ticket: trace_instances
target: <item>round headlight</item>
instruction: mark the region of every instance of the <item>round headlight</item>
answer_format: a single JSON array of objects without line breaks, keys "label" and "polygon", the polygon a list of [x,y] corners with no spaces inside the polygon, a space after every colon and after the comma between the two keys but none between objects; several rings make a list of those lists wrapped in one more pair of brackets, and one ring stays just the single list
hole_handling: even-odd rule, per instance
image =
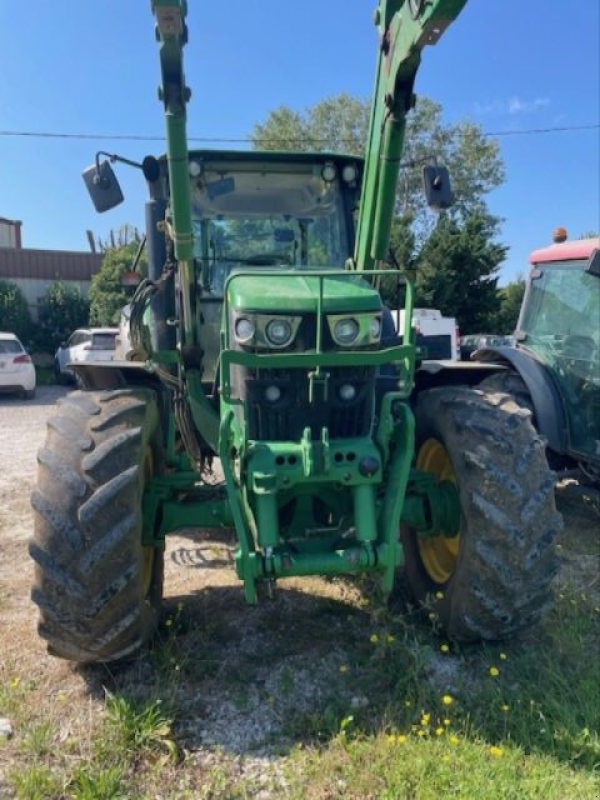
[{"label": "round headlight", "polygon": [[337,321],[334,326],[333,332],[335,340],[342,345],[350,345],[354,343],[358,337],[359,333],[359,324],[354,318],[345,318]]},{"label": "round headlight", "polygon": [[379,339],[381,331],[381,321],[377,316],[371,319],[369,327],[369,331],[371,338]]},{"label": "round headlight", "polygon": [[252,320],[241,316],[235,323],[235,333],[237,340],[243,343],[250,341],[255,336],[255,326]]},{"label": "round headlight", "polygon": [[351,184],[355,182],[358,176],[358,172],[357,167],[353,164],[347,164],[342,171],[342,177],[345,183]]},{"label": "round headlight", "polygon": [[339,389],[339,396],[342,401],[349,402],[355,399],[356,395],[356,387],[351,384],[343,384]]},{"label": "round headlight", "polygon": [[272,403],[276,403],[281,397],[281,390],[277,385],[272,385],[267,387],[264,394],[267,401]]},{"label": "round headlight", "polygon": [[285,346],[291,340],[292,334],[292,328],[290,322],[284,319],[274,319],[267,324],[265,333],[268,341],[273,345],[279,347]]},{"label": "round headlight", "polygon": [[326,163],[323,167],[321,171],[321,176],[323,180],[327,183],[331,183],[336,179],[337,175],[337,171],[335,165],[332,163]]}]

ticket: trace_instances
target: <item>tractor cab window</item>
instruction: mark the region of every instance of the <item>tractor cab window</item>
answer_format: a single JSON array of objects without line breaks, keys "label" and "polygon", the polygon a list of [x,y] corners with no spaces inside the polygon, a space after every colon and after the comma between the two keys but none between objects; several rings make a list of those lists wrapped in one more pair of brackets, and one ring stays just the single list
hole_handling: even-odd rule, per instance
[{"label": "tractor cab window", "polygon": [[531,281],[519,325],[520,331],[525,335],[524,344],[535,353],[552,372],[560,385],[570,423],[571,444],[574,450],[584,453],[590,448],[600,447],[600,330],[598,324],[600,317],[600,278],[586,271],[584,261],[539,265]]},{"label": "tractor cab window", "polygon": [[335,171],[324,178],[323,163],[255,163],[245,164],[237,163],[202,164],[200,175],[192,178],[192,208],[195,242],[195,254],[203,286],[213,295],[222,297],[225,280],[233,270],[269,268],[342,268],[350,255],[352,246],[348,228],[351,223],[347,218],[343,184]]}]

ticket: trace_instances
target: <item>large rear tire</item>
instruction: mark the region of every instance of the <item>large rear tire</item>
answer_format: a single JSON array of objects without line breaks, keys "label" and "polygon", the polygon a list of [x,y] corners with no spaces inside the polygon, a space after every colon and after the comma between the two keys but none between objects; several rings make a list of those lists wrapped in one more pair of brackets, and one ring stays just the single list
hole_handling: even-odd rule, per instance
[{"label": "large rear tire", "polygon": [[40,610],[39,632],[52,655],[79,662],[109,662],[132,656],[152,635],[157,625],[163,585],[163,550],[142,545],[142,494],[150,476],[160,470],[162,455],[158,409],[154,392],[144,389],[126,389],[114,391],[73,392],[59,402],[58,413],[49,420],[45,446],[38,453],[38,484],[31,497],[36,524],[29,551],[36,564],[32,598]]},{"label": "large rear tire", "polygon": [[529,412],[521,408],[507,395],[459,387],[446,387],[423,392],[418,398],[415,411],[417,436],[417,467],[435,473],[437,480],[452,480],[460,492],[461,521],[458,537],[449,539],[441,535],[421,540],[415,531],[405,527],[401,534],[405,552],[405,573],[415,598],[433,611],[447,635],[461,641],[500,640],[536,623],[551,602],[551,582],[557,569],[552,540],[563,524],[554,503],[554,478],[546,463],[543,443],[531,425]]}]

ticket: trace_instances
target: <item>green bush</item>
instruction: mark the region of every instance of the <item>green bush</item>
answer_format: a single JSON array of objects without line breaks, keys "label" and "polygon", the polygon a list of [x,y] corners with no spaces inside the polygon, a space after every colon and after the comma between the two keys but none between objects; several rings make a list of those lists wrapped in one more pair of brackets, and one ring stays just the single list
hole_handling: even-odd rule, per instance
[{"label": "green bush", "polygon": [[38,325],[34,336],[36,349],[47,352],[54,352],[65,339],[76,329],[87,325],[89,317],[89,303],[78,287],[71,287],[58,280],[51,284],[38,302]]},{"label": "green bush", "polygon": [[15,333],[24,344],[28,344],[31,335],[32,323],[28,304],[20,288],[12,282],[0,280],[0,331]]},{"label": "green bush", "polygon": [[[90,291],[90,324],[95,325],[118,325],[121,309],[131,301],[132,290],[124,287],[121,283],[121,277],[123,273],[131,268],[139,245],[138,241],[133,241],[126,245],[112,248],[106,251],[99,272],[93,276]],[[139,264],[140,275],[145,276],[147,272],[147,261],[143,254]]]}]

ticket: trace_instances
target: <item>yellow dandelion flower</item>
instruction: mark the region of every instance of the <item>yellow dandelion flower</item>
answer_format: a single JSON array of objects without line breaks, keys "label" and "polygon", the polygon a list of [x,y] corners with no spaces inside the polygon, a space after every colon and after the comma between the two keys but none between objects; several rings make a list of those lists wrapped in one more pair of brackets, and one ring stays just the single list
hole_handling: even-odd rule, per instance
[{"label": "yellow dandelion flower", "polygon": [[442,761],[446,762],[450,761],[450,756],[446,755],[443,755],[442,757]]},{"label": "yellow dandelion flower", "polygon": [[374,644],[378,643],[379,641],[379,636],[376,634],[372,634],[370,637],[370,642]]},{"label": "yellow dandelion flower", "polygon": [[438,736],[438,737],[443,735],[445,731],[445,728],[441,727],[437,727],[435,731],[435,735]]},{"label": "yellow dandelion flower", "polygon": [[403,734],[401,734],[396,737],[398,743],[404,744],[407,740],[407,736]]},{"label": "yellow dandelion flower", "polygon": [[437,591],[435,594],[436,599],[440,600],[444,598],[444,593],[441,591]]},{"label": "yellow dandelion flower", "polygon": [[492,677],[498,677],[500,673],[499,669],[497,667],[493,666],[489,668],[489,675]]},{"label": "yellow dandelion flower", "polygon": [[504,704],[502,705],[501,706],[501,710],[506,713],[510,710],[510,706],[508,704]]},{"label": "yellow dandelion flower", "polygon": [[412,703],[410,700],[405,700],[405,706],[407,707],[411,707]]},{"label": "yellow dandelion flower", "polygon": [[348,667],[345,665],[341,665],[339,668],[339,672],[342,673],[342,674],[347,672],[348,671]]},{"label": "yellow dandelion flower", "polygon": [[392,734],[388,734],[387,736],[386,734],[386,740],[390,743],[392,743],[396,741],[396,736]]},{"label": "yellow dandelion flower", "polygon": [[459,737],[455,735],[451,735],[448,740],[452,745],[458,745],[460,741]]},{"label": "yellow dandelion flower", "polygon": [[451,720],[447,718],[446,717],[443,721],[443,724],[447,727],[451,725]]},{"label": "yellow dandelion flower", "polygon": [[450,651],[450,646],[447,644],[445,643],[440,646],[440,651],[443,653],[449,653]]},{"label": "yellow dandelion flower", "polygon": [[499,654],[499,658],[504,661],[506,661],[508,657],[506,653],[502,652]]},{"label": "yellow dandelion flower", "polygon": [[498,758],[503,756],[503,750],[501,747],[495,746],[491,746],[489,749],[489,753],[493,756]]},{"label": "yellow dandelion flower", "polygon": [[424,737],[426,736],[426,732],[422,729],[421,729],[417,731],[417,735],[420,737]]},{"label": "yellow dandelion flower", "polygon": [[453,704],[454,700],[452,696],[448,694],[447,694],[442,697],[442,701],[443,705],[448,706],[449,706]]},{"label": "yellow dandelion flower", "polygon": [[173,625],[173,621],[170,617],[169,619],[167,619],[165,623],[166,627],[170,627]]},{"label": "yellow dandelion flower", "polygon": [[387,643],[391,643],[395,641],[395,636],[391,635],[392,634],[387,634],[386,637],[386,641]]},{"label": "yellow dandelion flower", "polygon": [[423,713],[422,716],[421,721],[421,725],[427,725],[430,721],[430,716],[432,716],[428,713]]}]

